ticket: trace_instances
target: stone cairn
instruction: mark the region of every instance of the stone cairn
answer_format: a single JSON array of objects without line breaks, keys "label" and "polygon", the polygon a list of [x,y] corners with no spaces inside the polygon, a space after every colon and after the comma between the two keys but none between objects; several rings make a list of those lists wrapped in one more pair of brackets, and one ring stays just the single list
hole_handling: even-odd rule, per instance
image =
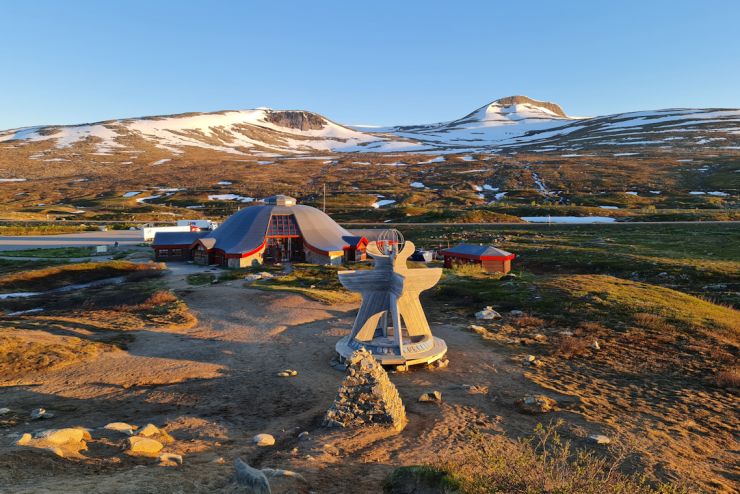
[{"label": "stone cairn", "polygon": [[390,380],[387,373],[368,350],[363,347],[353,353],[346,361],[348,366],[347,375],[340,387],[334,402],[325,415],[324,422],[325,427],[355,427],[367,425],[380,425],[393,428],[399,431],[403,429],[407,422],[405,409],[399,394],[395,386]]}]

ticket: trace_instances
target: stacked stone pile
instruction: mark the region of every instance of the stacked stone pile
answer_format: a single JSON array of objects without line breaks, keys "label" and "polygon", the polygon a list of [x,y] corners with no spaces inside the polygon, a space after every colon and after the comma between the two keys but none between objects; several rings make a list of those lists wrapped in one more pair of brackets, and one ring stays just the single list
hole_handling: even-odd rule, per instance
[{"label": "stacked stone pile", "polygon": [[353,353],[347,360],[347,375],[340,387],[336,399],[326,414],[324,420],[324,425],[328,427],[355,427],[367,425],[382,425],[400,430],[405,427],[407,420],[404,406],[395,386],[390,380],[387,373],[368,350],[361,348]]}]

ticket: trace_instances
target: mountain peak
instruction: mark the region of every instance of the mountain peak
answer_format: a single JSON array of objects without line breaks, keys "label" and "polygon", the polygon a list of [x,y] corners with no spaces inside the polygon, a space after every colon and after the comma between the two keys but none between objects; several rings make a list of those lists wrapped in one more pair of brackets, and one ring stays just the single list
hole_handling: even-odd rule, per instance
[{"label": "mountain peak", "polygon": [[567,116],[561,107],[557,104],[550,102],[537,100],[521,95],[515,95],[498,99],[492,102],[489,106],[494,104],[502,106],[521,105],[529,105],[541,108],[549,111],[560,117],[567,118]]}]

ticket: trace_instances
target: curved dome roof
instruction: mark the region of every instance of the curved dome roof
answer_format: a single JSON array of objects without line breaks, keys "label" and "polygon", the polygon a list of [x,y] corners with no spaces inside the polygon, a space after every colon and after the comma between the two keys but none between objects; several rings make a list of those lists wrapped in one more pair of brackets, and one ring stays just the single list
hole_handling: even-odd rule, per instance
[{"label": "curved dome roof", "polygon": [[275,215],[293,215],[295,219],[305,244],[321,252],[340,251],[356,242],[356,237],[340,226],[326,214],[318,209],[303,205],[281,205],[269,204],[248,207],[239,211],[228,218],[215,230],[200,239],[204,240],[210,238],[215,240],[214,248],[219,249],[228,254],[241,254],[259,251],[264,245],[271,217]]}]

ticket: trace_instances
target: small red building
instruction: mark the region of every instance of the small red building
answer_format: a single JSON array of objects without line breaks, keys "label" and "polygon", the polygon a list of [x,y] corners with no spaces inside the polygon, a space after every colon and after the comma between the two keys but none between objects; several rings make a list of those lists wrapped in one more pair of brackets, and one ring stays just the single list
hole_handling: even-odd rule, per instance
[{"label": "small red building", "polygon": [[511,269],[511,262],[516,256],[514,254],[492,246],[488,246],[471,244],[460,244],[451,248],[439,251],[439,255],[444,257],[444,268],[451,268],[456,265],[465,264],[480,264],[486,273],[508,273]]}]

